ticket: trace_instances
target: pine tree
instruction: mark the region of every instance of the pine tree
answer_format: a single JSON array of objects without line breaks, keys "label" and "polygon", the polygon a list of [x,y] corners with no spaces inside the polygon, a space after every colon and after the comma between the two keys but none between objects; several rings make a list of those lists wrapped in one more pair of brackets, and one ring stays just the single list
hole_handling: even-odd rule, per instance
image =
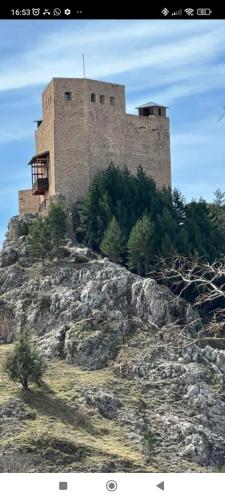
[{"label": "pine tree", "polygon": [[219,187],[213,194],[214,194],[214,198],[213,203],[218,206],[221,207],[225,207],[225,192],[222,192]]},{"label": "pine tree", "polygon": [[[202,199],[186,204],[184,199],[180,192],[175,189],[172,194],[170,187],[158,190],[154,181],[146,175],[141,166],[138,167],[136,176],[131,174],[126,168],[121,169],[111,164],[106,170],[97,174],[93,180],[88,192],[80,203],[75,215],[76,234],[78,241],[87,245],[98,251],[105,232],[113,216],[115,217],[121,229],[126,246],[133,228],[145,212],[151,217],[152,224],[151,245],[151,254],[153,258],[157,255],[169,253],[173,250],[181,252],[185,255],[192,255],[198,253],[208,259],[213,259],[225,252],[225,194],[219,190],[215,193],[215,199],[213,204],[208,204]],[[143,265],[139,263],[143,270]]]},{"label": "pine tree", "polygon": [[51,240],[51,234],[49,225],[47,219],[40,217],[31,224],[29,232],[28,241],[28,253],[33,256],[37,258],[42,260],[43,264],[45,264],[45,259],[51,249],[52,245]]},{"label": "pine tree", "polygon": [[183,227],[181,227],[178,234],[177,241],[176,249],[177,249],[179,253],[186,255],[189,255],[189,241],[188,234],[187,230]]},{"label": "pine tree", "polygon": [[176,220],[179,226],[181,226],[184,224],[186,216],[185,207],[185,200],[179,190],[175,189],[174,190],[172,196],[173,206]]},{"label": "pine tree", "polygon": [[42,376],[45,370],[45,365],[42,358],[40,354],[35,347],[31,344],[30,339],[30,334],[26,331],[20,335],[19,339],[15,345],[12,352],[7,355],[4,362],[4,370],[8,375],[11,380],[15,381],[20,382],[24,390],[28,390],[29,386],[29,382],[33,382],[37,384],[40,384]]},{"label": "pine tree", "polygon": [[56,254],[59,255],[59,248],[65,241],[65,237],[67,229],[67,216],[65,211],[63,207],[60,203],[56,202],[51,204],[49,208],[47,217],[46,218],[46,222],[48,226],[50,232],[51,242],[52,248],[56,250]]},{"label": "pine tree", "polygon": [[113,217],[110,222],[105,232],[104,233],[102,241],[100,247],[101,251],[107,255],[112,261],[118,263],[122,262],[122,256],[124,249],[124,238],[122,232],[118,223],[115,217]]},{"label": "pine tree", "polygon": [[94,179],[88,191],[82,200],[77,205],[76,216],[79,221],[76,228],[76,235],[79,241],[95,250],[99,250],[99,246],[108,223],[112,217],[109,205],[109,196],[102,186],[103,180],[103,173],[97,175]]},{"label": "pine tree", "polygon": [[210,217],[215,227],[222,231],[225,235],[225,192],[223,192],[218,188],[214,193],[215,198],[214,199],[213,203],[209,205]]},{"label": "pine tree", "polygon": [[152,227],[152,223],[149,215],[144,214],[142,218],[137,221],[137,222],[131,231],[130,236],[128,242],[128,267],[136,271],[140,274],[147,273],[149,270],[149,265],[151,250]]},{"label": "pine tree", "polygon": [[165,233],[162,240],[161,247],[161,251],[162,255],[167,256],[173,249],[173,244],[169,234],[167,233]]}]

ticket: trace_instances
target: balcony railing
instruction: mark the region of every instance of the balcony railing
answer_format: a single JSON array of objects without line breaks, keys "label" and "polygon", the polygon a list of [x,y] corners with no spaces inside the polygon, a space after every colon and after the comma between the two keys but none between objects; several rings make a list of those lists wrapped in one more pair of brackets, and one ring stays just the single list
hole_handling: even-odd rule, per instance
[{"label": "balcony railing", "polygon": [[48,190],[49,186],[49,182],[47,177],[38,177],[33,184],[33,194],[36,195],[42,195]]},{"label": "balcony railing", "polygon": [[48,172],[49,168],[49,150],[44,152],[36,155],[30,160],[29,165],[31,165],[32,177],[32,191],[34,195],[43,195],[49,188]]}]

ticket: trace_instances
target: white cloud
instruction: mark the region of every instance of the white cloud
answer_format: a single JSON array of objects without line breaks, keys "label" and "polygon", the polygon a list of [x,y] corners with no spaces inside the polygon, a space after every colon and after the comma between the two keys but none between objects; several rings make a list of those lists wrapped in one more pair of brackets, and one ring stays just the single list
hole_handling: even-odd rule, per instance
[{"label": "white cloud", "polygon": [[[56,31],[43,35],[36,44],[16,57],[15,62],[11,57],[7,65],[5,60],[1,70],[0,91],[45,83],[55,76],[82,76],[82,51],[86,53],[87,76],[91,78],[103,79],[116,78],[120,80],[126,72],[129,82],[129,73],[135,72],[136,76],[131,81],[131,90],[135,81],[136,91],[142,86],[158,85],[157,73],[161,74],[161,84],[165,85],[168,77],[173,85],[177,80],[177,72],[185,81],[191,78],[192,70],[198,79],[208,64],[210,70],[211,63],[224,50],[225,42],[225,26],[218,21],[181,21],[177,22],[153,21],[121,21],[93,22],[73,24],[73,28],[66,29],[64,24]],[[142,69],[146,69],[146,75],[139,88],[137,82],[137,75]],[[179,94],[195,91],[195,85],[189,91],[187,86],[183,85]],[[177,89],[171,89],[172,94],[176,93]]]}]

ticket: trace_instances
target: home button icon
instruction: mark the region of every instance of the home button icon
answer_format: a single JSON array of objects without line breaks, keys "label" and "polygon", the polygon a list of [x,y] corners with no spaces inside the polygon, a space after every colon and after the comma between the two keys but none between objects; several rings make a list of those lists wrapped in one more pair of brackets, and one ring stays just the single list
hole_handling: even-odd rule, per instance
[{"label": "home button icon", "polygon": [[115,492],[118,486],[115,480],[109,480],[106,484],[106,488],[107,490],[113,492],[114,490]]}]

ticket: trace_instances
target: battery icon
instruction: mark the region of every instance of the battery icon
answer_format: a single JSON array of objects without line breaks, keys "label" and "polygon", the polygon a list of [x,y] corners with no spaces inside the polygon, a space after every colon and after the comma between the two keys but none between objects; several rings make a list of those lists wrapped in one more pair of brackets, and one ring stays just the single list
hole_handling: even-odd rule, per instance
[{"label": "battery icon", "polygon": [[197,11],[197,15],[200,16],[210,16],[212,14],[212,10],[208,8],[198,8]]}]

